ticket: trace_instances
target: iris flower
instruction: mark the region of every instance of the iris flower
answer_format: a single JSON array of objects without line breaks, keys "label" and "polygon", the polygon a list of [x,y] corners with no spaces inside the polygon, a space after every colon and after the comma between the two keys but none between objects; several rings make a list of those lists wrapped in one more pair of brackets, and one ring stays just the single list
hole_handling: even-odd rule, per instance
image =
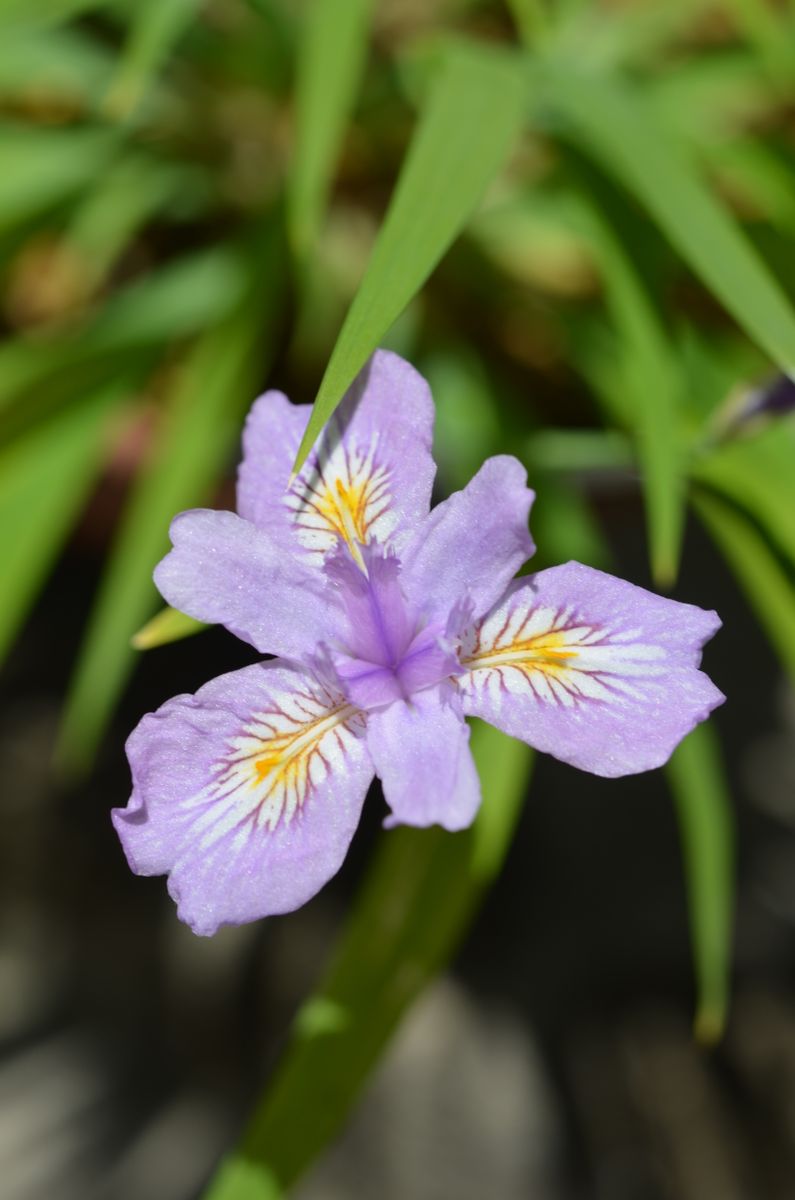
[{"label": "iris flower", "polygon": [[141,875],[167,874],[179,916],[199,934],[297,908],[314,895],[341,867],[374,774],[380,778],[389,812],[386,823],[461,829],[471,823],[482,800],[465,717],[475,716],[578,768],[611,777],[648,770],[665,762],[678,742],[724,698],[699,668],[702,645],[721,624],[715,613],[664,598],[576,562],[513,578],[535,549],[527,527],[532,498],[521,463],[511,456],[490,457],[464,489],[430,509],[434,467],[431,450],[434,409],[427,383],[403,359],[381,350],[360,375],[295,480],[289,472],[311,410],[270,391],[256,401],[247,420],[238,485],[238,513],[195,509],[178,515],[171,526],[172,550],[155,569],[155,581],[166,602],[203,622],[220,623],[270,659],[214,679],[192,695],[179,695],[142,720],[126,743],[134,784],[129,806],[112,814],[131,868]]}]

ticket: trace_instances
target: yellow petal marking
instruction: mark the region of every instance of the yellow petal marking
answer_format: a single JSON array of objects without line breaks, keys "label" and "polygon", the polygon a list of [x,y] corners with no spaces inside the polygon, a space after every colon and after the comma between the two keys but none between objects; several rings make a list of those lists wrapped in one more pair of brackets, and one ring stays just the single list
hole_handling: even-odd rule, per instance
[{"label": "yellow petal marking", "polygon": [[569,607],[530,607],[510,601],[467,633],[461,648],[461,660],[471,673],[458,681],[464,689],[487,688],[497,702],[502,694],[533,694],[537,699],[569,706],[584,699],[616,702],[639,697],[636,680],[658,676],[662,671],[663,649],[640,641],[639,631],[613,631],[585,622]]},{"label": "yellow petal marking", "polygon": [[246,727],[230,743],[226,757],[219,762],[215,778],[195,799],[195,806],[203,810],[194,827],[203,834],[203,845],[208,847],[235,828],[243,839],[258,829],[274,830],[280,825],[289,825],[305,803],[311,792],[335,771],[344,770],[346,752],[352,741],[363,729],[363,716],[339,694],[314,689],[281,695],[272,708],[252,715]]},{"label": "yellow petal marking", "polygon": [[[292,513],[299,540],[306,549],[322,557],[340,540],[345,542],[358,565],[364,569],[361,547],[373,539],[385,541],[395,521],[389,509],[389,470],[376,461],[377,443],[375,437],[366,450],[348,446],[340,439],[322,443],[316,461],[294,480],[285,498]],[[330,440],[336,436],[332,430]]]}]

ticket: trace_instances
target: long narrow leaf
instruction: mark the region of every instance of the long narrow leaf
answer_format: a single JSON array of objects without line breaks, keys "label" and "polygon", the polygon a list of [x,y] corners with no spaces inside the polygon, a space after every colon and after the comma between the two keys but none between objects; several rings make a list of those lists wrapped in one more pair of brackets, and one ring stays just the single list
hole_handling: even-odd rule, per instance
[{"label": "long narrow leaf", "polygon": [[288,231],[293,250],[301,260],[308,253],[318,232],[345,126],[356,95],[364,64],[372,0],[314,0],[307,15],[300,45],[296,89],[296,127],[294,148],[287,189],[287,209]]},{"label": "long narrow leaf", "polygon": [[626,395],[626,412],[631,415],[642,469],[652,573],[658,585],[669,586],[677,576],[684,522],[685,492],[683,481],[683,458],[679,435],[679,409],[683,387],[667,334],[639,276],[606,214],[582,197],[576,216],[602,271],[607,302],[618,332],[621,357],[619,368]]},{"label": "long narrow leaf", "polygon": [[298,470],[319,433],[355,377],[397,317],[421,287],[466,222],[515,141],[521,123],[525,86],[520,72],[511,56],[472,49],[451,51],[415,133],[364,278],[350,308],[322,380],[309,423],[294,464]]},{"label": "long narrow leaf", "polygon": [[193,635],[207,628],[205,624],[167,606],[162,609],[134,634],[131,640],[133,647],[138,650],[149,650]]},{"label": "long narrow leaf", "polygon": [[735,507],[704,491],[698,491],[693,500],[695,509],[738,580],[772,645],[795,683],[795,580],[789,575],[756,527]]},{"label": "long narrow leaf", "polygon": [[699,1040],[709,1044],[720,1038],[725,1024],[728,1006],[734,902],[734,829],[730,798],[717,736],[712,726],[701,724],[681,743],[665,769],[676,805],[684,857],[698,998],[694,1029]]},{"label": "long narrow leaf", "polygon": [[[136,483],[114,545],[77,664],[60,732],[58,758],[65,770],[77,771],[87,767],[134,661],[131,638],[156,606],[156,594],[151,576],[154,565],[168,548],[168,526],[173,514],[206,498],[240,430],[240,419],[253,393],[257,356],[265,352],[261,344],[273,335],[261,301],[248,303],[242,311],[199,341],[184,371],[169,417],[163,428],[153,458]],[[269,261],[261,264],[264,276],[275,289],[280,258],[274,244]]]},{"label": "long narrow leaf", "polygon": [[525,794],[531,760],[528,747],[478,723],[471,742],[484,787],[484,804],[472,829],[452,835],[438,828],[423,830],[401,828],[387,834],[348,921],[323,984],[298,1014],[291,1043],[276,1077],[257,1111],[237,1151],[222,1164],[205,1200],[277,1200],[339,1131],[388,1039],[414,999],[454,953],[484,892],[504,861]]},{"label": "long narrow leaf", "polygon": [[0,176],[3,180],[0,196],[0,232],[19,222],[28,220],[66,199],[100,176],[110,160],[117,145],[116,133],[107,129],[83,128],[56,131],[15,127],[0,129]]},{"label": "long narrow leaf", "polygon": [[124,47],[118,73],[106,100],[107,111],[119,118],[129,117],[143,95],[153,76],[172,48],[196,15],[202,0],[139,0],[134,9],[127,41]]},{"label": "long narrow leaf", "polygon": [[123,398],[124,390],[118,384],[67,409],[0,452],[0,558],[3,564],[3,595],[0,610],[0,660],[4,655],[82,506],[99,469],[109,413]]},{"label": "long narrow leaf", "polygon": [[548,61],[540,70],[538,78],[553,116],[561,120],[572,137],[643,204],[683,257],[747,333],[785,372],[795,371],[795,316],[783,292],[727,211],[708,189],[677,144],[668,138],[637,90],[617,80],[585,72],[568,62]]},{"label": "long narrow leaf", "polygon": [[21,337],[0,346],[0,410],[27,389],[84,362],[104,356],[111,359],[123,351],[159,344],[192,335],[223,320],[240,300],[245,283],[245,278],[239,257],[227,249],[218,248],[199,252],[178,260],[132,283],[109,300],[92,324],[80,331],[37,340]]},{"label": "long narrow leaf", "polygon": [[772,541],[795,567],[795,522],[792,515],[795,511],[795,422],[790,419],[778,421],[756,435],[736,439],[714,448],[693,462],[691,472],[694,479],[721,493],[752,516],[764,529]]}]

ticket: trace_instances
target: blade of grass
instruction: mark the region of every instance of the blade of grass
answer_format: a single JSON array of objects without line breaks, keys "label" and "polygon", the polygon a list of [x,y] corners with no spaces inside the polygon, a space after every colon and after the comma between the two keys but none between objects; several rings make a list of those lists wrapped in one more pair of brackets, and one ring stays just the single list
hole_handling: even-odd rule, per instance
[{"label": "blade of grass", "polygon": [[0,558],[3,564],[3,600],[0,606],[0,661],[4,657],[85,501],[99,470],[109,417],[126,395],[119,383],[62,411],[54,418],[4,448],[0,453]]},{"label": "blade of grass", "polygon": [[202,0],[139,0],[134,9],[127,40],[123,49],[117,74],[106,97],[104,106],[108,114],[120,120],[128,119],[140,101],[157,71],[176,43],[196,16]]},{"label": "blade of grass", "polygon": [[675,803],[683,851],[688,894],[692,943],[697,985],[697,1007],[693,1031],[699,1041],[710,1044],[718,1040],[724,1030],[728,1010],[734,901],[734,828],[730,797],[717,735],[711,725],[701,724],[678,747],[665,770]]},{"label": "blade of grass", "polygon": [[294,149],[287,184],[287,222],[291,246],[298,259],[303,261],[311,249],[319,230],[346,124],[355,100],[364,66],[373,0],[313,0],[306,18],[299,47],[295,95],[296,117]]},{"label": "blade of grass", "polygon": [[124,351],[167,342],[189,336],[224,319],[239,301],[245,285],[245,276],[240,257],[227,248],[218,247],[186,256],[130,284],[107,302],[93,322],[81,331],[56,335],[47,340],[21,337],[0,346],[0,410],[12,402],[23,392],[43,383],[46,379],[93,358],[105,357],[112,358]]},{"label": "blade of grass", "polygon": [[67,227],[65,239],[78,256],[89,281],[85,289],[87,294],[98,287],[143,224],[183,188],[192,184],[189,172],[137,155],[130,155],[117,161],[95,185],[76,209]]},{"label": "blade of grass", "polygon": [[600,206],[583,195],[573,210],[573,220],[586,238],[600,268],[606,292],[606,302],[619,335],[621,380],[627,399],[626,412],[630,414],[641,464],[652,575],[658,586],[669,587],[677,576],[684,524],[685,501],[682,448],[679,437],[679,409],[683,388],[668,336],[642,282],[613,225]]},{"label": "blade of grass", "polygon": [[160,611],[133,635],[131,642],[136,650],[145,651],[186,638],[209,628],[203,623],[167,606]]},{"label": "blade of grass", "polygon": [[679,145],[669,139],[645,104],[643,94],[619,80],[586,73],[568,62],[546,61],[533,73],[553,117],[560,121],[568,135],[643,204],[679,253],[745,331],[785,372],[795,371],[795,317],[785,295],[731,216],[707,188]]},{"label": "blade of grass", "polygon": [[362,283],[351,305],[323,377],[310,420],[296,458],[295,469],[299,470],[321,429],[385,333],[421,287],[466,222],[515,141],[521,125],[525,88],[519,69],[510,55],[457,48],[448,55],[416,130]]},{"label": "blade of grass", "polygon": [[753,524],[738,509],[706,491],[698,490],[693,498],[694,508],[724,557],[747,597],[782,664],[795,682],[795,582]]},{"label": "blade of grass", "polygon": [[19,26],[37,28],[60,24],[87,12],[109,6],[112,0],[36,0],[36,5],[31,5],[29,0],[0,0],[0,29],[9,26]]},{"label": "blade of grass", "polygon": [[0,129],[0,177],[4,180],[0,192],[0,231],[5,231],[20,222],[29,220],[71,196],[100,177],[107,166],[117,145],[117,137],[114,131],[94,128],[59,130],[41,130],[17,127]]},{"label": "blade of grass", "polygon": [[158,603],[151,572],[168,548],[168,526],[174,514],[207,498],[240,431],[241,418],[254,392],[257,370],[272,346],[282,266],[281,246],[275,235],[266,253],[258,255],[258,267],[271,288],[266,297],[251,297],[238,313],[200,339],[186,363],[151,458],[136,481],[114,543],[77,662],[59,734],[57,758],[64,771],[76,773],[87,768],[134,662],[131,639]]},{"label": "blade of grass", "polygon": [[484,803],[473,827],[452,835],[438,828],[421,830],[402,827],[384,836],[378,853],[347,922],[322,985],[299,1012],[285,1057],[253,1118],[238,1150],[223,1162],[204,1200],[247,1200],[282,1197],[340,1129],[382,1051],[410,1004],[455,952],[487,886],[498,873],[509,847],[527,786],[532,751],[489,726],[475,724],[471,745],[483,783]]},{"label": "blade of grass", "polygon": [[717,446],[695,459],[691,467],[691,477],[725,496],[757,521],[780,551],[795,567],[795,523],[792,516],[795,511],[795,423],[790,419],[777,421],[755,435],[729,441]]}]

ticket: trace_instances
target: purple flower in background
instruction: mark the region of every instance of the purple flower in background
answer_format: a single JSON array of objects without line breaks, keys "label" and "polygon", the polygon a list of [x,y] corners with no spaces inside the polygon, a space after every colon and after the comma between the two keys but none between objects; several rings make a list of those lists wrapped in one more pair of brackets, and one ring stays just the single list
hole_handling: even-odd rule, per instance
[{"label": "purple flower in background", "polygon": [[271,391],[256,402],[248,418],[238,485],[238,514],[201,510],[182,513],[172,524],[173,549],[155,570],[156,584],[169,604],[205,622],[221,624],[274,659],[216,678],[193,695],[178,696],[143,718],[127,743],[134,784],[130,804],[112,815],[132,869],[144,875],[167,873],[179,915],[199,934],[297,908],[315,894],[340,867],[356,828],[368,786],[378,774],[390,812],[387,822],[460,829],[472,823],[481,799],[465,716],[476,716],[577,767],[608,777],[643,771],[663,764],[679,741],[724,698],[699,668],[701,646],[721,625],[715,613],[662,598],[584,565],[570,563],[515,580],[515,573],[535,550],[526,525],[533,496],[519,461],[506,455],[488,459],[467,486],[431,510],[433,405],[428,387],[410,365],[391,353],[378,351],[352,388],[296,480],[284,491],[310,409]]}]

